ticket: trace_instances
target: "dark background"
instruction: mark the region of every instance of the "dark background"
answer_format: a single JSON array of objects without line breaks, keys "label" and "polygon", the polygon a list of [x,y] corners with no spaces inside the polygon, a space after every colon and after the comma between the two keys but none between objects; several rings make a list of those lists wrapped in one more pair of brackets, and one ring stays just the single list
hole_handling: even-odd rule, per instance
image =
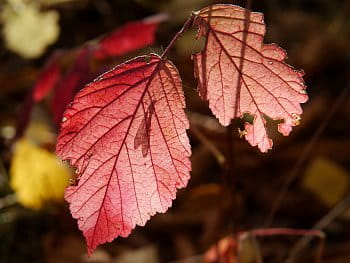
[{"label": "dark background", "polygon": [[[287,63],[304,70],[309,100],[303,107],[304,111],[300,125],[294,129],[289,137],[284,137],[273,131],[274,148],[266,154],[261,153],[238,136],[237,128],[241,123],[235,123],[232,143],[228,143],[227,129],[218,125],[208,109],[207,103],[200,100],[196,92],[196,82],[193,76],[193,65],[189,55],[196,47],[189,33],[185,34],[168,56],[179,69],[183,80],[191,128],[189,134],[193,148],[192,163],[193,168],[192,177],[187,188],[179,191],[173,206],[167,213],[154,216],[144,228],[139,227],[126,239],[120,238],[103,246],[88,260],[85,255],[85,245],[82,235],[71,218],[66,203],[50,205],[39,211],[24,208],[16,203],[0,208],[0,262],[109,262],[201,262],[203,253],[218,240],[235,232],[264,227],[282,227],[310,229],[336,206],[324,203],[318,195],[303,186],[303,179],[314,160],[327,160],[340,167],[350,176],[350,102],[348,90],[350,86],[350,2],[329,0],[267,0],[252,2],[252,10],[264,12],[267,29],[265,43],[275,42],[288,51]],[[160,54],[191,12],[205,6],[216,3],[232,3],[245,6],[245,1],[163,0],[114,1],[110,0],[82,1],[71,0],[65,3],[43,6],[43,9],[54,9],[60,12],[60,35],[58,40],[42,57],[32,60],[23,59],[6,48],[4,41],[0,41],[0,125],[15,125],[21,106],[33,86],[48,55],[56,49],[67,49],[78,46],[127,22],[162,12],[169,13],[169,19],[162,23],[157,33],[157,42],[152,46],[112,61],[108,65],[115,65],[138,54],[153,52]],[[341,263],[350,262],[350,213],[346,204],[337,210],[337,218],[331,218],[323,229],[327,236],[323,263]],[[295,237],[276,236],[257,238],[266,263],[282,262],[289,250],[299,238]],[[10,166],[12,141],[0,138],[1,164],[5,168],[0,176],[5,177]],[[318,242],[310,242],[300,256],[299,263],[311,262]],[[293,176],[273,219],[266,222],[280,191]],[[228,173],[225,165],[220,163],[208,144],[214,147],[231,161],[232,170]],[[1,184],[0,198],[5,198],[13,192],[7,184]],[[45,101],[36,106],[49,115],[48,106]],[[233,156],[227,156],[229,144],[233,146]],[[254,254],[248,246],[246,254]],[[55,129],[49,117],[47,123]],[[253,262],[248,257],[241,262]],[[344,192],[339,202],[348,195]],[[130,258],[124,259],[127,251]],[[155,254],[158,259],[149,259]],[[333,177],[332,171],[327,175]]]}]

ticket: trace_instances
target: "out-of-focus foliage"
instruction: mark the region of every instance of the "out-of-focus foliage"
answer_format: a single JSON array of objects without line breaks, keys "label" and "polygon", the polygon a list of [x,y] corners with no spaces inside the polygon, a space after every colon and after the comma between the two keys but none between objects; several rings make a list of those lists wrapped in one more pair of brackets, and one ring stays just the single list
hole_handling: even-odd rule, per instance
[{"label": "out-of-focus foliage", "polygon": [[27,139],[21,139],[16,143],[10,171],[11,181],[11,186],[15,191],[18,200],[23,206],[31,208],[38,209],[44,205],[46,201],[59,201],[63,200],[64,189],[67,185],[70,174],[70,170],[52,153],[35,145]]},{"label": "out-of-focus foliage", "polygon": [[[225,237],[220,240],[208,250],[206,252],[204,256],[203,262],[206,263],[210,263],[221,262],[221,261],[229,263],[237,263],[237,244],[236,240],[231,237]],[[243,263],[249,263],[244,259]]]},{"label": "out-of-focus foliage", "polygon": [[134,0],[138,3],[143,6],[157,11],[171,14],[171,23],[180,23],[184,21],[190,15],[192,11],[197,10],[203,7],[215,3],[212,1],[204,0],[200,1],[186,0],[175,0],[171,1],[163,0],[158,1],[148,0]]},{"label": "out-of-focus foliage", "polygon": [[25,135],[25,137],[29,139],[29,140],[37,145],[49,145],[54,143],[55,141],[56,135],[48,126],[44,121],[38,120],[40,118],[35,116],[38,119],[34,119],[30,124],[26,130]]},{"label": "out-of-focus foliage", "polygon": [[325,204],[329,206],[333,206],[342,199],[348,190],[349,186],[349,176],[348,172],[337,164],[330,160],[324,158],[318,157],[312,161],[305,174],[302,184],[304,188],[310,191],[315,195]]},{"label": "out-of-focus foliage", "polygon": [[47,47],[48,46],[57,40],[59,33],[59,27],[58,23],[59,15],[56,11],[49,11],[43,12],[39,10],[38,6],[31,4],[26,4],[20,0],[9,0],[6,5],[1,14],[1,17],[4,23],[3,28],[3,35],[6,45],[9,49],[25,58],[36,58],[43,54]]},{"label": "out-of-focus foliage", "polygon": [[31,2],[39,2],[41,5],[46,6],[50,6],[64,4],[72,2],[80,2],[78,1],[83,2],[87,0],[31,0]]}]

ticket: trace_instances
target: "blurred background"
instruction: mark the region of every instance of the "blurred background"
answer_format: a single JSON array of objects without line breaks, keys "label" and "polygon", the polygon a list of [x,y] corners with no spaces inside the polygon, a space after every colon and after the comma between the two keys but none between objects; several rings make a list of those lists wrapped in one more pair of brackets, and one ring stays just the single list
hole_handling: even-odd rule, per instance
[{"label": "blurred background", "polygon": [[[292,257],[298,262],[315,262],[315,254],[319,255],[320,235],[326,234],[322,263],[350,263],[350,96],[350,1],[314,0],[276,0],[252,1],[252,10],[264,12],[267,31],[264,43],[276,43],[288,51],[287,63],[304,70],[309,101],[303,105],[304,112],[299,126],[287,138],[277,133],[277,122],[268,121],[274,143],[273,149],[264,155],[239,137],[238,127],[242,127],[242,121],[237,121],[230,129],[220,126],[209,110],[206,102],[200,100],[196,90],[191,53],[201,48],[195,40],[196,29],[187,31],[176,44],[169,57],[179,69],[183,81],[191,127],[188,133],[193,147],[192,164],[192,176],[188,187],[179,191],[172,207],[164,214],[157,214],[143,227],[137,227],[127,239],[119,238],[98,248],[91,258],[87,258],[85,241],[70,213],[63,198],[64,188],[75,181],[73,171],[54,156],[55,141],[63,111],[78,90],[101,73],[126,60],[140,54],[161,53],[192,11],[216,3],[227,3],[245,6],[246,1],[169,0],[0,0],[1,42],[0,51],[0,262],[116,262],[238,262],[248,263],[259,262],[278,263]],[[240,243],[234,237],[238,233],[261,228],[266,229],[264,233],[254,232]],[[309,242],[299,243],[302,235],[317,236]],[[298,232],[294,229],[313,229],[321,231]],[[276,232],[267,229],[273,228],[290,228]]]}]

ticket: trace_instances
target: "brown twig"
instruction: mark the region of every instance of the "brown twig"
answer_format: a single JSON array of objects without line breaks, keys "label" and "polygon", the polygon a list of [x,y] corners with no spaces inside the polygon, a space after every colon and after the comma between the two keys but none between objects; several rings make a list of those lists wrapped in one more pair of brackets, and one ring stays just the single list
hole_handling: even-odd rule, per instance
[{"label": "brown twig", "polygon": [[225,156],[221,153],[221,151],[217,148],[215,144],[210,141],[195,125],[191,125],[191,131],[198,139],[213,155],[221,166],[225,164],[226,160]]},{"label": "brown twig", "polygon": [[164,51],[161,56],[161,59],[164,59],[167,55],[170,49],[174,46],[176,42],[182,35],[187,29],[191,27],[193,22],[195,18],[195,12],[193,12],[190,17],[186,20],[183,26],[175,35],[168,45]]}]

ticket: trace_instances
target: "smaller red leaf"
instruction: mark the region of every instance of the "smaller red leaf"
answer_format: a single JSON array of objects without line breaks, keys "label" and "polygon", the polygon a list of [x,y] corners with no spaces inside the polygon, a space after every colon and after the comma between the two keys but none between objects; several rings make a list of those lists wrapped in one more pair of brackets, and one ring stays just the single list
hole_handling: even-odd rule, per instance
[{"label": "smaller red leaf", "polygon": [[59,82],[56,87],[51,103],[51,110],[53,114],[53,118],[55,123],[60,124],[62,117],[63,113],[67,106],[73,99],[76,93],[87,83],[91,80],[91,75],[89,62],[90,58],[90,51],[88,47],[86,47],[80,50],[74,63],[65,75]]},{"label": "smaller red leaf", "polygon": [[59,61],[58,59],[60,55],[57,54],[59,53],[54,53],[49,59],[47,62],[36,83],[33,90],[33,98],[34,102],[40,102],[48,93],[49,92],[54,89],[59,80],[61,76],[60,66]]},{"label": "smaller red leaf", "polygon": [[157,29],[160,22],[164,20],[164,15],[159,15],[140,21],[132,22],[125,25],[119,28],[113,32],[105,36],[100,42],[95,50],[94,55],[96,58],[103,59],[110,57],[116,56],[120,56],[132,51],[142,48],[153,43],[155,39],[155,33]]}]

